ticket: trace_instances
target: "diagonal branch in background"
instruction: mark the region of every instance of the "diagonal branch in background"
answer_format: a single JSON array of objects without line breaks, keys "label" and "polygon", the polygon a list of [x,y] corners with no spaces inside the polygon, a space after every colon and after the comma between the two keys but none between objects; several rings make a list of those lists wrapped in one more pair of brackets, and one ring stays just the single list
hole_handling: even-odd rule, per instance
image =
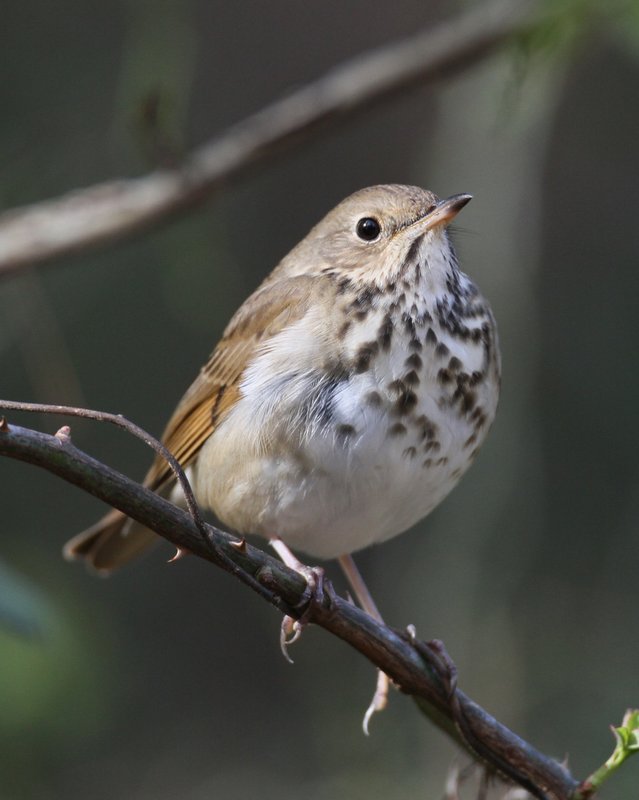
[{"label": "diagonal branch in background", "polygon": [[354,113],[418,83],[424,85],[460,71],[495,52],[500,46],[542,22],[531,13],[540,8],[539,0],[499,0],[479,6],[456,19],[360,56],[332,70],[324,76],[243,120],[189,155],[177,170],[159,170],[138,178],[113,180],[69,193],[58,198],[7,211],[0,215],[0,277],[27,265],[36,264],[125,238],[203,202],[223,183],[303,137],[312,134],[327,123]]},{"label": "diagonal branch in background", "polygon": [[307,585],[304,578],[261,550],[247,544],[239,549],[234,537],[211,526],[206,526],[209,541],[205,540],[193,519],[188,513],[79,450],[72,443],[67,430],[60,436],[52,436],[12,425],[0,419],[0,454],[39,466],[90,493],[142,523],[179,547],[220,566],[257,590],[281,610],[298,618],[303,611],[308,619],[346,641],[392,678],[402,692],[411,695],[431,720],[480,760],[525,788],[535,797],[545,800],[570,800],[578,782],[556,761],[540,753],[488,714],[456,687],[454,670],[441,646],[417,641],[412,632],[395,631],[376,621],[329,589],[320,603],[315,603],[306,610],[302,607]]}]

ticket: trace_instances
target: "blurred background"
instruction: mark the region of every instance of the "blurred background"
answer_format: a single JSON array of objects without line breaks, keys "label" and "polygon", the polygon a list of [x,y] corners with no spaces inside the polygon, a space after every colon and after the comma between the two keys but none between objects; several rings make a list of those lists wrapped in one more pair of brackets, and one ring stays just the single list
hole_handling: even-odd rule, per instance
[{"label": "blurred background", "polygon": [[[573,0],[563,27],[536,48],[507,47],[452,80],[407,92],[295,146],[229,185],[202,208],[123,244],[59,261],[0,281],[0,397],[81,405],[119,412],[157,434],[212,348],[234,309],[322,215],[350,191],[384,181],[420,184],[443,196],[466,191],[475,196],[458,221],[455,239],[462,264],[490,298],[500,326],[504,380],[498,420],[474,467],[451,496],[419,527],[357,559],[384,616],[394,627],[414,623],[421,638],[442,638],[459,668],[462,689],[546,753],[568,760],[579,778],[603,762],[613,746],[608,726],[639,700],[636,593],[639,564],[639,424],[639,240],[635,215],[639,206],[639,10],[610,3],[606,15],[586,29]],[[0,460],[1,542],[0,577],[0,798],[281,798],[439,798],[456,749],[399,694],[365,739],[359,726],[376,680],[372,665],[319,629],[307,630],[286,664],[278,649],[279,614],[228,576],[193,557],[167,567],[168,544],[106,581],[60,559],[62,543],[105,511],[99,502],[31,466]],[[471,4],[414,0],[336,2],[160,0],[57,1],[5,4],[0,39],[0,202],[5,209],[179,160],[180,154],[342,61],[461,11]],[[143,474],[151,456],[142,444],[107,426],[71,421],[75,444],[135,478]],[[636,797],[639,765],[630,763],[603,797]],[[54,432],[62,420],[12,414],[9,420]],[[328,574],[343,586],[334,564]]]}]

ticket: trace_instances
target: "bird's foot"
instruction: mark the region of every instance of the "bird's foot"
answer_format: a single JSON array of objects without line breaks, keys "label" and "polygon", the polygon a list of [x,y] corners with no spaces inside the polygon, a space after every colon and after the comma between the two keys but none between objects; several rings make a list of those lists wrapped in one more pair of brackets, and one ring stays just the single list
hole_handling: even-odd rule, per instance
[{"label": "bird's foot", "polygon": [[296,608],[302,609],[300,617],[296,619],[288,615],[283,618],[280,631],[280,646],[285,659],[290,663],[294,663],[288,652],[288,647],[299,639],[308,622],[311,608],[316,603],[320,604],[324,601],[325,593],[324,585],[325,581],[325,573],[321,567],[309,567],[300,562],[281,539],[273,538],[269,542],[284,563],[290,568],[302,575],[306,581],[306,587],[302,597]]},{"label": "bird's foot", "polygon": [[372,717],[376,712],[381,712],[386,708],[388,700],[390,685],[390,678],[382,671],[378,669],[376,689],[371,702],[364,716],[362,724],[362,728],[365,735],[369,736],[369,724]]}]

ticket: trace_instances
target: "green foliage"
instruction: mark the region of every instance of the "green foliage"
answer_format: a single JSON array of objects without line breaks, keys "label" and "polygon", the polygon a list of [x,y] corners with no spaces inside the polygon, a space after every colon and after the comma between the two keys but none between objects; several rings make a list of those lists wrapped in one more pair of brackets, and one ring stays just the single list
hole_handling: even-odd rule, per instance
[{"label": "green foliage", "polygon": [[615,738],[615,747],[613,752],[604,764],[583,782],[573,800],[587,800],[595,795],[602,785],[630,756],[639,752],[639,710],[629,709],[624,716],[621,726],[617,727],[612,726],[612,731]]}]

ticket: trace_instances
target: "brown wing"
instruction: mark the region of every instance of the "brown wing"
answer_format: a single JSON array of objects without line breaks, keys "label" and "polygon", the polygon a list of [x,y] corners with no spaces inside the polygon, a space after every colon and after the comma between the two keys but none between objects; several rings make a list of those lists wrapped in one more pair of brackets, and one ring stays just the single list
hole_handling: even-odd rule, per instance
[{"label": "brown wing", "polygon": [[[207,363],[179,403],[161,439],[185,469],[191,463],[204,443],[228,413],[239,397],[242,375],[258,348],[283,329],[303,316],[312,302],[329,287],[324,277],[299,277],[265,282],[240,308],[233,317]],[[63,550],[66,558],[84,558],[97,570],[107,572],[135,557],[158,537],[115,509],[93,526],[69,541]],[[172,472],[164,460],[157,456],[143,483],[156,491],[165,492],[174,481]]]}]

